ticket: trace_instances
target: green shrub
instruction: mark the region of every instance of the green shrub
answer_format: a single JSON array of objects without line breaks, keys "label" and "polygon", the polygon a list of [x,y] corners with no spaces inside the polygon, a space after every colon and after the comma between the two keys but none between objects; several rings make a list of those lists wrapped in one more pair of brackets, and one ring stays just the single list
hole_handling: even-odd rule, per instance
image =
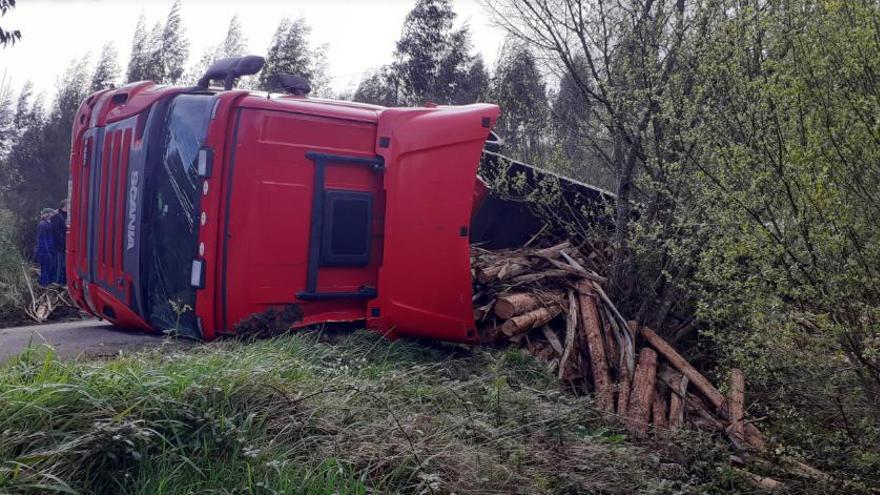
[{"label": "green shrub", "polygon": [[23,307],[30,301],[28,282],[34,283],[33,268],[13,241],[15,228],[15,222],[12,213],[7,210],[0,210],[0,327],[19,322],[24,319]]}]

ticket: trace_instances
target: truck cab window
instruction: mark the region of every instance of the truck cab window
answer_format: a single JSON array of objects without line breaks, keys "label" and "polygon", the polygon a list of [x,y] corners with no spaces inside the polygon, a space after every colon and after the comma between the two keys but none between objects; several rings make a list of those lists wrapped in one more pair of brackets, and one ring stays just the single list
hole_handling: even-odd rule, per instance
[{"label": "truck cab window", "polygon": [[369,263],[370,257],[370,226],[372,219],[372,195],[366,192],[350,191],[328,190],[325,194],[322,243],[321,241],[321,264],[325,266],[340,265],[365,265]]},{"label": "truck cab window", "polygon": [[146,286],[147,319],[151,325],[161,329],[195,337],[199,336],[195,320],[195,291],[190,282],[190,272],[192,261],[196,253],[201,185],[196,168],[196,158],[206,132],[213,100],[210,95],[179,95],[173,100],[168,112],[160,141],[162,149],[149,155],[148,172],[151,176],[149,216],[146,221],[146,241],[142,243],[144,264],[147,273]]}]

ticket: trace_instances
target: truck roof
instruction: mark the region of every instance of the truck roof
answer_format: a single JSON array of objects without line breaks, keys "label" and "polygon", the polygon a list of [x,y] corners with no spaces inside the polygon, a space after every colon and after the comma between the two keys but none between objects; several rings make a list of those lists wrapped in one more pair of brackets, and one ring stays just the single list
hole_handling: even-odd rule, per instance
[{"label": "truck roof", "polygon": [[128,118],[138,113],[158,100],[171,95],[190,92],[215,94],[236,93],[245,98],[238,104],[245,107],[294,112],[364,122],[377,123],[380,115],[387,107],[348,101],[343,101],[237,89],[227,91],[214,89],[205,90],[195,87],[179,87],[159,85],[151,81],[141,81],[91,95],[86,101],[86,105],[97,111],[91,113],[92,125],[101,126]]},{"label": "truck roof", "polygon": [[239,104],[244,107],[277,110],[323,116],[334,118],[374,123],[378,121],[379,115],[386,107],[362,103],[271,93],[253,91]]}]

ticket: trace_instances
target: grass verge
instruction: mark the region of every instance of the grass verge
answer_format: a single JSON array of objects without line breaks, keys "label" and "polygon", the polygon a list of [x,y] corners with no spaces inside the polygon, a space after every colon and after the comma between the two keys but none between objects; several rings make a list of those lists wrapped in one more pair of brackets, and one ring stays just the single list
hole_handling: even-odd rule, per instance
[{"label": "grass verge", "polygon": [[290,335],[252,343],[226,342],[171,353],[149,352],[102,362],[66,362],[57,360],[51,351],[31,349],[0,367],[0,493],[125,493],[146,494],[215,493],[752,493],[727,467],[727,454],[698,436],[664,443],[664,447],[634,444],[593,410],[590,400],[567,392],[540,364],[517,351],[469,350],[453,346],[387,341],[362,331],[328,344],[317,334]]}]

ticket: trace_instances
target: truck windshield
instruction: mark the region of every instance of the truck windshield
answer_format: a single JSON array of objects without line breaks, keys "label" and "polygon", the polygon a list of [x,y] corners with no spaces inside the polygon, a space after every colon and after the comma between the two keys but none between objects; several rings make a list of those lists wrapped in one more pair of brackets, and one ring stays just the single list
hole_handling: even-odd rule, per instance
[{"label": "truck windshield", "polygon": [[162,147],[160,153],[150,153],[148,166],[150,178],[146,226],[146,237],[142,243],[143,265],[146,272],[145,287],[146,316],[149,323],[155,328],[188,336],[200,337],[195,318],[195,290],[191,285],[191,266],[197,250],[201,185],[196,168],[198,151],[204,139],[209,121],[213,99],[211,95],[179,95],[171,102],[160,141]]}]

